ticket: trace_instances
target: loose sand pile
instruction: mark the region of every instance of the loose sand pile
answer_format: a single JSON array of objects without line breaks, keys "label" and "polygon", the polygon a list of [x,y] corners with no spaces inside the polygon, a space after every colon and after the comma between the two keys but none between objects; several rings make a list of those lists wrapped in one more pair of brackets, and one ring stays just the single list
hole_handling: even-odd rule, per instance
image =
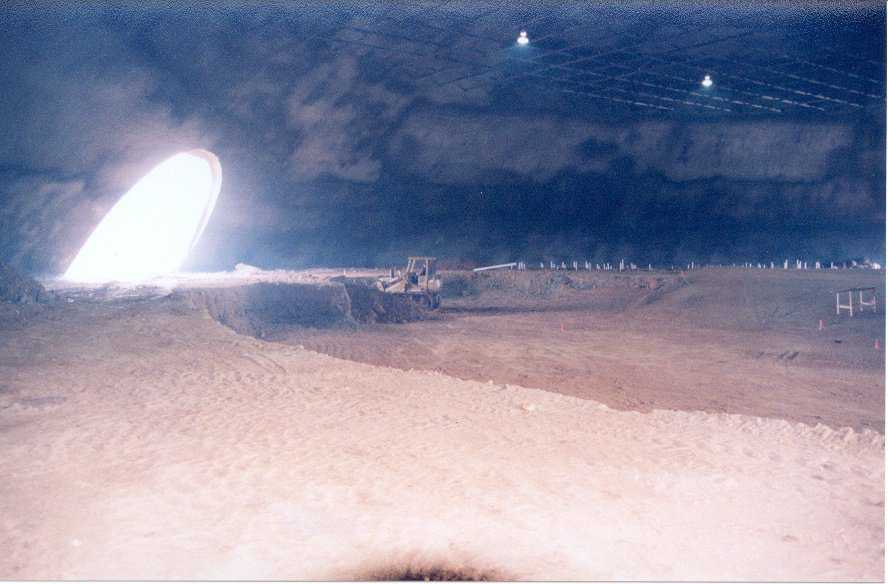
[{"label": "loose sand pile", "polygon": [[432,372],[402,371],[348,362],[293,347],[243,337],[184,305],[154,300],[71,304],[49,311],[15,334],[0,331],[0,524],[0,578],[137,579],[293,579],[354,578],[425,565],[509,578],[548,579],[882,579],[883,575],[884,435],[745,416],[678,412],[618,412],[591,401],[523,387],[463,381]]}]

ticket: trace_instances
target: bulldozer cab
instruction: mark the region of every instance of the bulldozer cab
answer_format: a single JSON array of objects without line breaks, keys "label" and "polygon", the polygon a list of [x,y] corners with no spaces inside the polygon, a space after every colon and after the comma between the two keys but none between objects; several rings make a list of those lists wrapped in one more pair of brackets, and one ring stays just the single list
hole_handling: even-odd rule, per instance
[{"label": "bulldozer cab", "polygon": [[399,273],[397,277],[393,276],[379,278],[376,284],[377,288],[385,293],[408,295],[434,309],[440,305],[440,293],[442,282],[436,271],[436,257],[420,256],[409,256],[406,269],[403,274]]},{"label": "bulldozer cab", "polygon": [[409,256],[405,273],[411,284],[417,285],[424,289],[427,288],[428,282],[434,279],[435,275],[435,257],[419,256]]}]

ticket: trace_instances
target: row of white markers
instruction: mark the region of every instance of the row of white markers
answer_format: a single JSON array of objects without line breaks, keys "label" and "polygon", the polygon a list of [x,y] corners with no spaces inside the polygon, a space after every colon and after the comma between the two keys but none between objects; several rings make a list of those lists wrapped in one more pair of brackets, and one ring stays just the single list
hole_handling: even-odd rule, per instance
[{"label": "row of white markers", "polygon": [[[600,264],[587,261],[581,262],[573,261],[569,264],[563,261],[559,263],[550,260],[547,267],[544,262],[539,262],[539,269],[562,270],[571,270],[578,271],[582,269],[588,271],[634,271],[640,268],[634,263],[621,259],[618,265],[607,263]],[[778,269],[781,267],[773,262],[768,264],[747,262],[739,265],[739,267],[748,269]],[[836,270],[849,267],[846,263],[839,267],[832,261],[828,268],[819,261],[813,263],[813,270],[829,269]],[[796,259],[794,266],[795,270],[809,270],[808,262]],[[692,261],[681,269],[693,270],[703,267]],[[514,266],[519,270],[527,270],[527,263],[520,261]],[[788,270],[792,268],[788,259],[783,261],[782,270]],[[875,269],[881,269],[880,264],[872,264],[868,267]],[[851,261],[852,267],[858,267],[857,261]],[[647,270],[652,271],[652,265],[648,263]],[[675,270],[675,266],[671,265],[670,269]],[[738,267],[736,263],[729,267]],[[717,267],[728,267],[720,265]]]}]

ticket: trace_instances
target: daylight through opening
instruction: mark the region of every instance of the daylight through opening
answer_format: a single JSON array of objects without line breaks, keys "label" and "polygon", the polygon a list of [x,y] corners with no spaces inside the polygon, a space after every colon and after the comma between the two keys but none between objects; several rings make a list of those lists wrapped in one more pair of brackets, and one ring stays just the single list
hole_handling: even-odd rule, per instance
[{"label": "daylight through opening", "polygon": [[213,211],[221,185],[221,167],[216,156],[206,150],[193,150],[175,155],[156,166],[130,189],[106,215],[84,244],[64,275],[65,279],[83,282],[135,281],[178,271],[199,239]]}]

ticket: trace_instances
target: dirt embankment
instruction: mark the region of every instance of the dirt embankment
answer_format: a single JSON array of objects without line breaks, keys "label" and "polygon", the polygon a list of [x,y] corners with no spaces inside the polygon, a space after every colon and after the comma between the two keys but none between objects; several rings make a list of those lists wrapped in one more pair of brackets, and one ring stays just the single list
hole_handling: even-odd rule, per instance
[{"label": "dirt embankment", "polygon": [[362,324],[381,323],[401,323],[422,320],[429,316],[429,311],[423,308],[421,304],[413,299],[404,296],[384,293],[373,286],[375,279],[341,278],[343,284],[351,301],[351,314],[355,321]]},{"label": "dirt embankment", "polygon": [[171,296],[171,301],[184,303],[192,309],[206,309],[213,318],[239,333],[261,338],[267,338],[291,328],[309,328],[316,329],[339,328],[354,329],[358,324],[407,322],[423,319],[428,313],[410,298],[384,293],[373,288],[371,280],[352,278],[339,278],[333,281],[322,283],[258,283],[242,286],[211,287],[176,289]]},{"label": "dirt embankment", "polygon": [[484,312],[545,311],[575,309],[618,312],[654,302],[664,295],[685,285],[685,280],[680,274],[659,272],[613,273],[572,271],[529,270],[525,271],[502,271],[475,273],[463,271],[443,272],[443,295],[446,309],[469,313]]},{"label": "dirt embankment", "polygon": [[193,309],[205,309],[216,320],[240,333],[262,338],[287,327],[298,326],[318,328],[355,325],[351,314],[351,301],[342,284],[296,284],[260,283],[246,286],[180,289],[173,292],[170,299],[184,302]]},{"label": "dirt embankment", "polygon": [[[640,271],[631,273],[538,270],[482,272],[442,271],[444,310],[430,313],[409,297],[386,294],[374,288],[375,278],[338,276],[322,282],[261,282],[225,287],[199,286],[178,288],[174,296],[186,299],[192,307],[206,308],[214,318],[239,332],[263,338],[290,328],[354,328],[359,325],[404,323],[462,315],[484,315],[535,312],[591,311],[650,321],[680,322],[705,329],[748,331],[773,330],[792,332],[811,330],[822,319],[826,328],[848,327],[847,315],[835,316],[835,291],[852,287],[875,286],[878,299],[884,298],[884,282],[879,274],[866,272],[852,273],[721,270],[716,269],[685,273]],[[885,313],[882,306],[855,315],[852,328],[867,337],[875,335]]]},{"label": "dirt embankment", "polygon": [[0,302],[6,302],[20,304],[30,304],[48,302],[52,297],[39,282],[18,272],[9,266],[0,262]]},{"label": "dirt embankment", "polygon": [[[296,283],[264,282],[238,286],[179,288],[172,295],[173,301],[184,301],[190,308],[206,309],[213,318],[240,333],[266,339],[292,328],[326,329],[331,328],[354,328],[359,325],[404,323],[427,319],[435,315],[410,297],[383,293],[374,287],[375,279],[339,276],[322,283]],[[573,273],[544,271],[476,273],[455,271],[443,273],[443,295],[459,310],[461,298],[465,305],[492,304],[544,306],[551,301],[581,305],[586,308],[621,309],[633,303],[645,302],[681,285],[681,279],[675,275]]]},{"label": "dirt embankment", "polygon": [[28,325],[27,323],[40,316],[57,298],[53,293],[46,290],[42,284],[4,264],[0,262],[0,331],[20,329]]},{"label": "dirt embankment", "polygon": [[466,271],[456,271],[442,272],[443,282],[442,295],[446,298],[454,298],[476,296],[493,292],[502,292],[516,297],[535,298],[549,298],[560,295],[578,292],[587,292],[598,289],[619,289],[644,291],[648,292],[672,288],[680,284],[682,278],[679,274],[650,272],[620,273],[611,273],[576,271],[559,271],[541,270],[519,271],[504,270],[477,273]]},{"label": "dirt embankment", "polygon": [[[612,312],[649,321],[679,322],[706,329],[749,331],[776,330],[796,332],[816,329],[822,319],[824,327],[852,324],[868,336],[877,335],[884,318],[885,279],[883,273],[871,271],[805,271],[706,269],[686,273],[641,271],[629,273],[608,272],[552,271],[444,272],[445,310],[467,313],[496,313],[576,310]],[[847,312],[836,316],[835,295],[839,290],[874,287],[877,303],[875,307],[855,308],[854,319],[849,319]],[[865,299],[869,299],[871,292],[864,292]],[[855,307],[860,303],[855,292]]]}]

